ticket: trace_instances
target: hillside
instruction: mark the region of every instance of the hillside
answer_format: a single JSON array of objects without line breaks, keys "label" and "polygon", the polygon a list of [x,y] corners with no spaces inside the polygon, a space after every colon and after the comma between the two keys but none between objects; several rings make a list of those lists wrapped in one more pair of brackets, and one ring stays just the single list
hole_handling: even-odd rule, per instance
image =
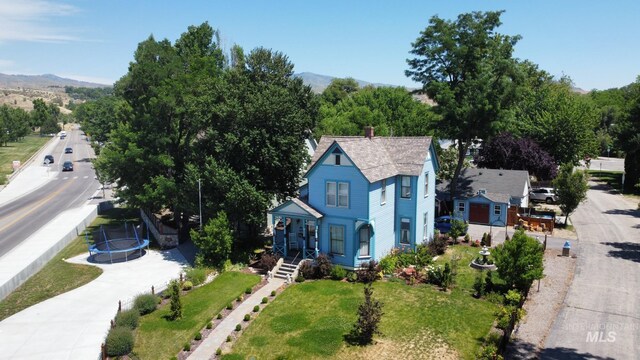
[{"label": "hillside", "polygon": [[[295,77],[301,78],[306,85],[311,86],[313,92],[317,93],[321,93],[331,82],[335,77],[307,72],[303,72],[294,74]],[[370,85],[376,87],[394,87],[395,85],[377,83],[373,83],[362,80],[355,79],[360,87],[368,86]]]}]

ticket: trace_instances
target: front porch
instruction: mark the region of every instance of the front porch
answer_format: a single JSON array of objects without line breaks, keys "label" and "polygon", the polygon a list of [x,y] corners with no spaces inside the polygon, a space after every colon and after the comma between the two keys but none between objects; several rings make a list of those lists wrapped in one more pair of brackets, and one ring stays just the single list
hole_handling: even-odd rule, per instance
[{"label": "front porch", "polygon": [[292,256],[301,259],[310,259],[317,258],[320,252],[319,241],[319,225],[323,215],[298,198],[290,200],[270,211],[272,215],[273,241],[273,252],[278,255],[287,258]]}]

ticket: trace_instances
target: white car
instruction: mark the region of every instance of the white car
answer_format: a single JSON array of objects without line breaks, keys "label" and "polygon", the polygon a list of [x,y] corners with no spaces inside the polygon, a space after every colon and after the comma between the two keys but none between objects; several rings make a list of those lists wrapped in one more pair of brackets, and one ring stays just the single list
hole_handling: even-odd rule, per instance
[{"label": "white car", "polygon": [[555,192],[554,188],[542,187],[544,188],[535,188],[530,191],[529,196],[529,200],[534,201],[545,202],[549,204],[557,202],[557,196]]}]

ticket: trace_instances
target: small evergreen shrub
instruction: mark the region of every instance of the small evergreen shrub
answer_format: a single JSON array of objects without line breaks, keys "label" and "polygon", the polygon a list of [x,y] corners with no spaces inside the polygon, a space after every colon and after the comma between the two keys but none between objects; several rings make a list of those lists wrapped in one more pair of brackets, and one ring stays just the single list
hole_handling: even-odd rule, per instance
[{"label": "small evergreen shrub", "polygon": [[226,338],[226,342],[231,342],[232,339],[231,336],[227,336]]},{"label": "small evergreen shrub", "polygon": [[[137,296],[134,300],[134,308],[137,309],[140,315],[145,315],[151,313],[156,310],[158,302],[158,298],[154,295],[149,293],[147,294],[142,294]],[[168,290],[166,293],[170,293]]]},{"label": "small evergreen shrub", "polygon": [[465,233],[464,240],[462,240],[466,243],[469,243],[471,239],[470,235],[467,233],[466,235]]},{"label": "small evergreen shrub", "polygon": [[139,313],[137,309],[133,308],[133,309],[122,311],[117,314],[115,318],[115,322],[116,326],[126,327],[133,330],[138,326],[139,317]]},{"label": "small evergreen shrub", "polygon": [[316,278],[320,279],[328,277],[331,273],[332,265],[330,258],[325,254],[320,254],[316,259]]},{"label": "small evergreen shrub", "polygon": [[271,292],[271,296],[274,297],[276,296],[276,291],[274,290],[272,291]]},{"label": "small evergreen shrub", "polygon": [[488,293],[493,291],[494,289],[494,283],[493,276],[493,272],[489,270],[486,275],[485,282],[485,292]]},{"label": "small evergreen shrub", "polygon": [[222,352],[221,348],[218,348],[216,351],[216,355],[219,356],[223,353]]},{"label": "small evergreen shrub", "polygon": [[170,291],[171,295],[170,299],[170,311],[169,318],[172,320],[176,320],[182,318],[182,303],[180,295],[180,285],[177,280],[173,280],[170,285]]},{"label": "small evergreen shrub", "polygon": [[202,339],[202,334],[199,332],[198,331],[194,337],[194,340],[198,341]]},{"label": "small evergreen shrub", "polygon": [[186,291],[191,290],[193,287],[193,283],[190,281],[185,281],[182,286],[182,289]]},{"label": "small evergreen shrub", "polygon": [[233,309],[233,305],[230,303],[229,303],[226,308],[229,310],[232,310]]},{"label": "small evergreen shrub", "polygon": [[357,276],[356,272],[350,271],[352,272],[348,272],[347,276],[347,280],[350,282],[356,282],[357,280]]},{"label": "small evergreen shrub", "polygon": [[235,331],[239,332],[239,330],[240,332],[242,328],[240,324],[237,324],[235,328]]},{"label": "small evergreen shrub", "polygon": [[252,293],[252,289],[250,288],[246,288],[245,290],[245,294],[250,294]]},{"label": "small evergreen shrub", "polygon": [[245,322],[250,320],[251,319],[250,314],[246,314],[243,319]]},{"label": "small evergreen shrub", "polygon": [[183,347],[183,349],[186,353],[187,352],[191,351],[191,344],[189,343],[185,343]]},{"label": "small evergreen shrub", "polygon": [[222,314],[220,313],[218,313],[216,317],[217,320],[222,319]]},{"label": "small evergreen shrub", "polygon": [[134,338],[132,330],[126,327],[116,327],[111,329],[110,329],[105,342],[107,355],[113,357],[126,355],[132,351],[134,344]]},{"label": "small evergreen shrub", "polygon": [[[262,304],[264,304],[268,303],[268,299],[267,297],[263,297],[261,301]],[[272,295],[272,296],[276,296],[274,295],[276,294]]]},{"label": "small evergreen shrub", "polygon": [[475,281],[473,287],[475,291],[475,296],[479,298],[483,296],[484,296],[485,288],[484,277],[482,273],[478,272],[476,276]]},{"label": "small evergreen shrub", "polygon": [[186,279],[192,282],[193,286],[197,286],[202,284],[206,281],[207,273],[206,269],[202,268],[190,268],[186,270]]},{"label": "small evergreen shrub", "polygon": [[260,308],[259,305],[255,305],[253,309],[253,312],[259,312]]},{"label": "small evergreen shrub", "polygon": [[213,325],[212,322],[208,322],[206,326],[206,329],[212,329]]},{"label": "small evergreen shrub", "polygon": [[305,277],[301,274],[300,274],[295,278],[295,282],[300,283],[305,281]]},{"label": "small evergreen shrub", "polygon": [[345,278],[346,276],[347,271],[342,266],[338,265],[334,265],[331,270],[330,277],[331,275],[331,279],[336,280],[341,280]]},{"label": "small evergreen shrub", "polygon": [[236,299],[237,302],[241,302],[243,300],[243,296],[241,295],[239,295]]}]

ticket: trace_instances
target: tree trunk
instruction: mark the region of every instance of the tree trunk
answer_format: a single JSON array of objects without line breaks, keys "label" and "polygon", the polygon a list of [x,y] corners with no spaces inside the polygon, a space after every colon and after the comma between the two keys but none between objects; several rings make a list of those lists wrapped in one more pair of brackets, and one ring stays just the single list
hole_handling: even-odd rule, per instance
[{"label": "tree trunk", "polygon": [[464,142],[460,139],[457,140],[458,154],[458,160],[450,185],[450,198],[452,202],[457,192],[457,186],[458,178],[463,166],[465,158],[466,153],[471,143],[471,140]]}]

